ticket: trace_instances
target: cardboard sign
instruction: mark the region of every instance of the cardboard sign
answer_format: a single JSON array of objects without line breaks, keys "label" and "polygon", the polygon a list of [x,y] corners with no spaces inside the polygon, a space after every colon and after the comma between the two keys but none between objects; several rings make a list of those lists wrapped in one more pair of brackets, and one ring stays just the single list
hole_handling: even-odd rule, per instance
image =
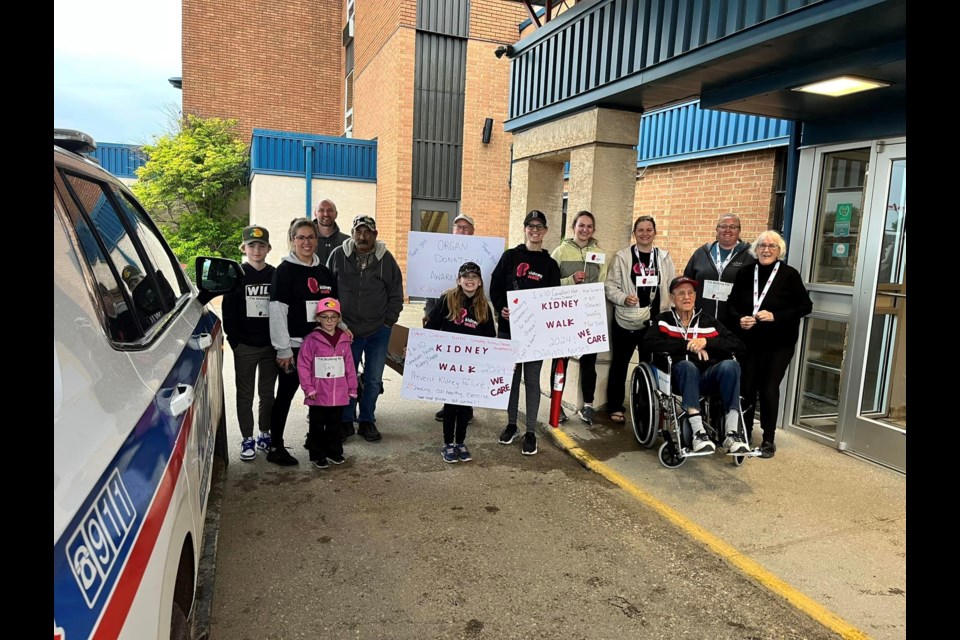
[{"label": "cardboard sign", "polygon": [[415,297],[438,298],[442,293],[455,286],[458,269],[464,262],[472,261],[478,264],[481,268],[485,291],[489,297],[489,287],[493,270],[505,250],[505,239],[499,238],[410,231],[408,237],[407,268],[404,281],[407,295]]},{"label": "cardboard sign", "polygon": [[608,327],[603,283],[583,284],[508,292],[508,306],[510,313],[511,340],[514,344],[518,362],[524,362],[591,353],[601,353],[609,350]]},{"label": "cardboard sign", "polygon": [[403,350],[407,345],[409,329],[401,324],[394,324],[391,330],[391,334],[388,343],[386,365],[402,375],[404,372],[404,357]]},{"label": "cardboard sign", "polygon": [[403,398],[498,409],[507,408],[515,360],[513,348],[510,340],[474,336],[423,329],[410,329],[401,392]]}]

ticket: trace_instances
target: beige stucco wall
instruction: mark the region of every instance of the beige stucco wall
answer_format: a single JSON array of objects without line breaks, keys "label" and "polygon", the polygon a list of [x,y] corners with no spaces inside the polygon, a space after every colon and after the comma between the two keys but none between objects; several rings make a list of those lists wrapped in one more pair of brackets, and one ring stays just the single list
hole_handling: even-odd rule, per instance
[{"label": "beige stucco wall", "polygon": [[[272,250],[268,257],[268,263],[276,265],[288,250],[285,235],[291,220],[305,215],[306,186],[303,178],[286,176],[258,175],[253,176],[250,187],[249,222],[266,227],[270,231]],[[361,213],[375,215],[376,209],[376,183],[355,181],[320,179],[314,179],[312,183],[312,197],[311,210],[321,199],[330,199],[336,204],[338,211],[338,224],[344,232],[349,233],[350,220]]]}]

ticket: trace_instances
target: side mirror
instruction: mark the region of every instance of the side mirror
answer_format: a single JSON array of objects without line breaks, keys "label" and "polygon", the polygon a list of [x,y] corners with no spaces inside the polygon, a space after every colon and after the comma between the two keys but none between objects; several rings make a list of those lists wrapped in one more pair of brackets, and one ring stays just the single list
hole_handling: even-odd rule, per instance
[{"label": "side mirror", "polygon": [[195,262],[195,271],[200,292],[198,298],[201,303],[205,304],[217,296],[231,293],[241,290],[244,274],[240,264],[233,260],[217,257],[198,256]]}]

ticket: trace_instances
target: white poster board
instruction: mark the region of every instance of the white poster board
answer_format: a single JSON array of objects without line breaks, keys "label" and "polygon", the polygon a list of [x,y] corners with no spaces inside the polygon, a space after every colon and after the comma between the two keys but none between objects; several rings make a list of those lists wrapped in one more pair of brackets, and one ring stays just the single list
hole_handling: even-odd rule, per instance
[{"label": "white poster board", "polygon": [[438,298],[441,294],[455,285],[458,269],[464,262],[473,261],[481,267],[485,290],[489,298],[489,288],[493,270],[505,250],[505,238],[500,238],[411,231],[408,235],[407,271],[404,280],[407,295],[415,297]]},{"label": "white poster board", "polygon": [[475,336],[423,329],[410,329],[400,397],[497,409],[507,408],[515,360],[513,347],[510,340]]},{"label": "white poster board", "polygon": [[607,314],[603,283],[594,283],[515,291],[508,292],[508,302],[511,339],[516,350],[517,362],[523,362],[609,351]]}]

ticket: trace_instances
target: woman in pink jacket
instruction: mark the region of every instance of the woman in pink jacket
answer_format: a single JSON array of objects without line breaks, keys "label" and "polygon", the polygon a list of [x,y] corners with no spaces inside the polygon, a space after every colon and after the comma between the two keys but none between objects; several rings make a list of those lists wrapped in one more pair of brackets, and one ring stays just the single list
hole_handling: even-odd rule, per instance
[{"label": "woman in pink jacket", "polygon": [[357,394],[357,378],[351,348],[350,337],[337,326],[341,317],[341,307],[338,300],[328,297],[320,300],[317,305],[316,315],[317,327],[305,337],[299,351],[298,360],[298,371],[300,384],[305,396],[304,404],[308,405],[310,458],[317,469],[328,469],[328,460],[338,465],[344,462],[340,425],[343,409]]}]

